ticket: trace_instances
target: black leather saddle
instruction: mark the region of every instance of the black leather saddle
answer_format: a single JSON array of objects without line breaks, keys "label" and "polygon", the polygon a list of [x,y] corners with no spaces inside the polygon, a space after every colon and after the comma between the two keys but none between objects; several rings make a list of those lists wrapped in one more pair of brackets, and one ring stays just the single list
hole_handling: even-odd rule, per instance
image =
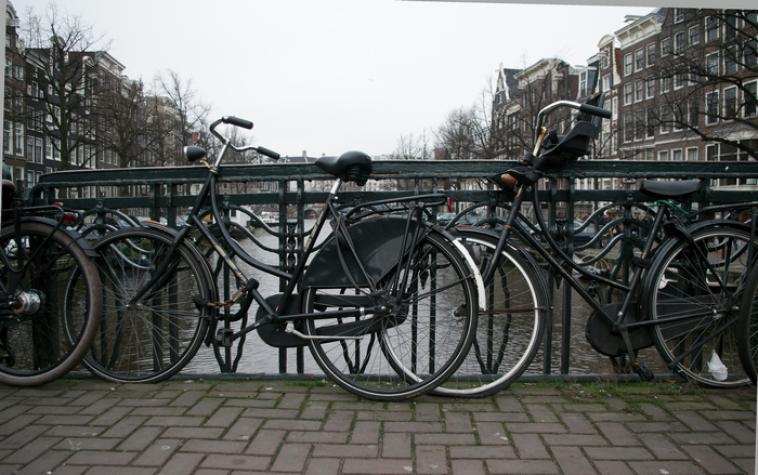
[{"label": "black leather saddle", "polygon": [[684,180],[671,182],[654,180],[643,180],[640,186],[640,190],[642,193],[655,198],[682,198],[701,190],[702,186],[702,181],[698,179]]},{"label": "black leather saddle", "polygon": [[349,151],[337,157],[321,157],[314,163],[323,171],[348,182],[352,181],[361,186],[365,184],[372,171],[372,160],[370,156],[360,151]]}]

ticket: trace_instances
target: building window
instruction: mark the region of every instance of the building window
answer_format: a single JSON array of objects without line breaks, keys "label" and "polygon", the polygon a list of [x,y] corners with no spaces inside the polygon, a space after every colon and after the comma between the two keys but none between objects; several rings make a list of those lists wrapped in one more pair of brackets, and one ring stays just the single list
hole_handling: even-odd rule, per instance
[{"label": "building window", "polygon": [[602,90],[603,92],[610,91],[611,87],[610,75],[608,74],[607,74],[603,76],[602,85]]},{"label": "building window", "polygon": [[639,141],[644,140],[646,133],[646,113],[643,109],[639,111],[635,112],[635,137],[635,141]]},{"label": "building window", "polygon": [[684,19],[684,10],[680,8],[675,8],[673,9],[674,23],[680,23],[685,20]]},{"label": "building window", "polygon": [[49,160],[53,160],[53,149],[52,140],[49,136],[45,144],[45,158]]},{"label": "building window", "polygon": [[719,39],[719,25],[718,18],[714,16],[705,16],[705,41],[710,42]]},{"label": "building window", "polygon": [[651,76],[646,79],[646,98],[648,99],[652,99],[655,95],[655,86],[656,82],[655,77]]},{"label": "building window", "polygon": [[698,154],[699,156],[699,151],[697,147],[686,148],[686,160],[689,161],[696,161],[699,159]]},{"label": "building window", "polygon": [[633,101],[633,96],[634,92],[632,83],[626,83],[628,84],[624,84],[624,105],[628,105],[632,103]]},{"label": "building window", "polygon": [[35,148],[34,159],[35,163],[42,164],[44,159],[43,154],[44,145],[44,141],[42,137],[37,137],[35,141]]},{"label": "building window", "polygon": [[700,37],[699,26],[693,26],[688,29],[689,37],[689,45],[692,46],[698,45],[700,42]]},{"label": "building window", "polygon": [[646,138],[654,138],[655,132],[656,117],[655,116],[655,108],[651,108],[647,110],[646,131]]},{"label": "building window", "polygon": [[635,102],[639,102],[643,100],[644,100],[645,88],[645,81],[643,80],[637,80],[635,83]]},{"label": "building window", "polygon": [[737,16],[731,13],[730,14],[726,14],[724,24],[724,37],[725,41],[735,41],[737,34]]},{"label": "building window", "polygon": [[724,111],[723,116],[726,120],[736,118],[738,113],[737,94],[737,88],[733,86],[733,87],[724,88],[723,92],[724,96],[723,97]]},{"label": "building window", "polygon": [[658,152],[658,160],[661,161],[667,161],[668,159],[669,154],[668,150],[662,150]]},{"label": "building window", "polygon": [[605,50],[607,51],[602,52],[600,57],[601,59],[601,68],[607,68],[609,65],[609,51]]},{"label": "building window", "polygon": [[685,73],[681,71],[677,71],[674,75],[673,80],[673,86],[675,90],[683,88],[685,84]]},{"label": "building window", "polygon": [[647,60],[647,65],[652,67],[655,63],[656,59],[656,44],[654,43],[649,43],[646,48]]},{"label": "building window", "polygon": [[52,139],[53,143],[53,159],[57,161],[61,161],[61,155],[60,151],[61,147],[60,140],[55,138]]},{"label": "building window", "polygon": [[27,135],[26,138],[26,157],[28,161],[33,162],[34,162],[34,146],[35,142],[34,137]]},{"label": "building window", "polygon": [[754,117],[758,115],[758,81],[753,81],[744,85],[744,117]]},{"label": "building window", "polygon": [[661,83],[660,88],[662,93],[669,92],[671,89],[672,81],[672,77],[670,76],[663,76],[665,77],[661,77],[660,81]]},{"label": "building window", "polygon": [[23,157],[24,155],[24,124],[21,122],[16,122],[14,125],[15,138],[14,145],[14,154]]},{"label": "building window", "polygon": [[736,74],[738,65],[737,61],[740,56],[736,45],[730,45],[725,48],[724,53],[724,74],[729,75]]},{"label": "building window", "polygon": [[635,71],[639,71],[645,68],[645,50],[642,48],[639,49],[634,52],[635,58]]},{"label": "building window", "polygon": [[632,53],[627,53],[624,57],[624,76],[627,76],[631,74],[633,70],[633,60]]},{"label": "building window", "polygon": [[628,113],[624,115],[624,134],[623,139],[624,143],[632,142],[634,135],[634,116]]},{"label": "building window", "polygon": [[685,32],[683,31],[679,31],[681,32],[677,32],[674,36],[674,52],[678,54],[682,52],[684,50],[685,44]]},{"label": "building window", "polygon": [[661,57],[668,55],[671,51],[671,41],[670,37],[667,37],[661,40],[661,49],[660,47],[661,53]]},{"label": "building window", "polygon": [[714,77],[719,75],[719,52],[715,52],[710,54],[706,55],[705,60],[706,58],[706,74],[709,76]]},{"label": "building window", "polygon": [[12,153],[12,126],[10,122],[6,120],[4,123],[3,148],[5,153],[9,154]]},{"label": "building window", "polygon": [[662,106],[660,109],[660,133],[665,134],[670,133],[672,129],[673,116],[671,108],[668,106]]},{"label": "building window", "polygon": [[671,152],[671,160],[678,161],[682,161],[683,159],[683,150],[681,149],[673,149]]},{"label": "building window", "polygon": [[719,107],[720,103],[719,98],[719,91],[714,91],[706,94],[706,119],[705,121],[706,125],[718,124],[719,120]]},{"label": "building window", "polygon": [[744,62],[745,68],[752,68],[758,65],[758,42],[755,38],[745,42],[743,52]]},{"label": "building window", "polygon": [[692,98],[688,104],[687,111],[688,115],[687,120],[688,125],[692,127],[697,127],[699,124],[699,102],[696,98]]}]

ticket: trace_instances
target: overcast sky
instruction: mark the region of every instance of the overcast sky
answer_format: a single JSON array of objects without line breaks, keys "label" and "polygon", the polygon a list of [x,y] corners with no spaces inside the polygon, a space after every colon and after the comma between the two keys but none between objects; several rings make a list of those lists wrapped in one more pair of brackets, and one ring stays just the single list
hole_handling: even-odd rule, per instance
[{"label": "overcast sky", "polygon": [[[58,2],[61,12],[79,16],[109,41],[111,54],[126,66],[126,75],[151,83],[156,74],[170,68],[191,81],[201,98],[212,107],[212,116],[235,115],[253,120],[256,125],[251,135],[255,143],[292,156],[306,150],[310,156],[335,155],[352,148],[374,155],[393,152],[401,135],[435,130],[451,110],[477,102],[489,82],[494,80],[499,66],[520,68],[544,57],[559,57],[575,65],[585,64],[602,36],[623,27],[626,14],[647,14],[651,8],[413,2],[389,0],[220,0],[210,1],[188,0],[67,0]],[[42,13],[50,3],[46,0],[11,0],[23,20],[28,6]]]}]

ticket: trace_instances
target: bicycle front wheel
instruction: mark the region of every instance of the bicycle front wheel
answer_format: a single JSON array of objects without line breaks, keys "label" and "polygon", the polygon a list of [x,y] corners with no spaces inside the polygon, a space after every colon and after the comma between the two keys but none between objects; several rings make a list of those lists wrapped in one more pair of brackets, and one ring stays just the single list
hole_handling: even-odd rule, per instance
[{"label": "bicycle front wheel", "polygon": [[[389,401],[406,399],[427,392],[444,381],[462,361],[471,343],[476,324],[477,297],[472,274],[453,246],[440,236],[429,234],[411,251],[411,260],[399,264],[394,271],[377,283],[377,294],[369,293],[366,288],[350,289],[309,288],[304,295],[304,305],[307,312],[334,312],[368,306],[374,295],[385,293],[393,299],[392,310],[388,314],[357,317],[314,318],[306,322],[306,333],[315,339],[309,340],[310,349],[316,361],[325,373],[344,389],[365,398]],[[405,283],[393,291],[395,282]]]},{"label": "bicycle front wheel", "polygon": [[81,361],[95,335],[99,321],[102,306],[101,295],[101,283],[95,266],[72,236],[48,223],[29,221],[3,227],[0,233],[0,293],[5,294],[3,300],[22,304],[3,308],[0,314],[0,382],[13,385],[28,386],[44,384],[62,376]]},{"label": "bicycle front wheel", "polygon": [[[106,235],[96,246],[98,254],[97,263],[103,282],[104,295],[102,324],[89,353],[85,359],[86,366],[97,375],[113,382],[160,382],[179,372],[193,358],[205,335],[208,327],[206,303],[211,294],[207,271],[192,250],[184,242],[171,252],[174,241],[173,235],[146,228],[129,228]],[[166,259],[168,265],[158,276],[158,268]],[[140,299],[133,300],[147,286],[148,290]]]},{"label": "bicycle front wheel", "polygon": [[[502,252],[494,278],[485,290],[486,309],[479,311],[477,329],[473,342],[466,358],[453,375],[433,392],[440,395],[463,397],[485,397],[506,388],[528,368],[537,353],[543,333],[547,298],[537,270],[533,264],[513,250],[506,248]],[[493,258],[498,239],[481,233],[458,230],[457,235],[461,237],[470,254],[482,272]]]},{"label": "bicycle front wheel", "polygon": [[744,278],[749,267],[747,262],[750,233],[742,228],[725,225],[712,225],[692,232],[689,239],[682,238],[671,241],[659,250],[651,268],[651,278],[647,285],[650,318],[656,322],[652,328],[658,350],[670,368],[694,382],[710,387],[734,387],[750,382],[739,360],[736,326],[739,316],[738,305],[744,289]]}]

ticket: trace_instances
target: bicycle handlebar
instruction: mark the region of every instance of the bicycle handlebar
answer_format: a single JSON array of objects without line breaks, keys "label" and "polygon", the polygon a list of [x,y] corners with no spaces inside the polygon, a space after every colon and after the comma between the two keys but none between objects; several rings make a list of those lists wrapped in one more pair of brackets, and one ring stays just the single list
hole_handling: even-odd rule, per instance
[{"label": "bicycle handlebar", "polygon": [[229,124],[247,129],[249,130],[253,128],[254,125],[252,121],[247,120],[243,119],[233,116],[225,116],[221,118],[222,123]]},{"label": "bicycle handlebar", "polygon": [[233,144],[225,137],[215,130],[218,125],[223,123],[251,130],[255,124],[251,121],[234,116],[225,116],[211,123],[209,129],[212,135],[219,139],[224,146],[215,162],[215,166],[219,166],[227,147],[231,147],[234,151],[242,152],[252,150],[275,160],[280,159],[280,154],[276,152],[261,146],[258,147],[251,145],[239,147]]}]

